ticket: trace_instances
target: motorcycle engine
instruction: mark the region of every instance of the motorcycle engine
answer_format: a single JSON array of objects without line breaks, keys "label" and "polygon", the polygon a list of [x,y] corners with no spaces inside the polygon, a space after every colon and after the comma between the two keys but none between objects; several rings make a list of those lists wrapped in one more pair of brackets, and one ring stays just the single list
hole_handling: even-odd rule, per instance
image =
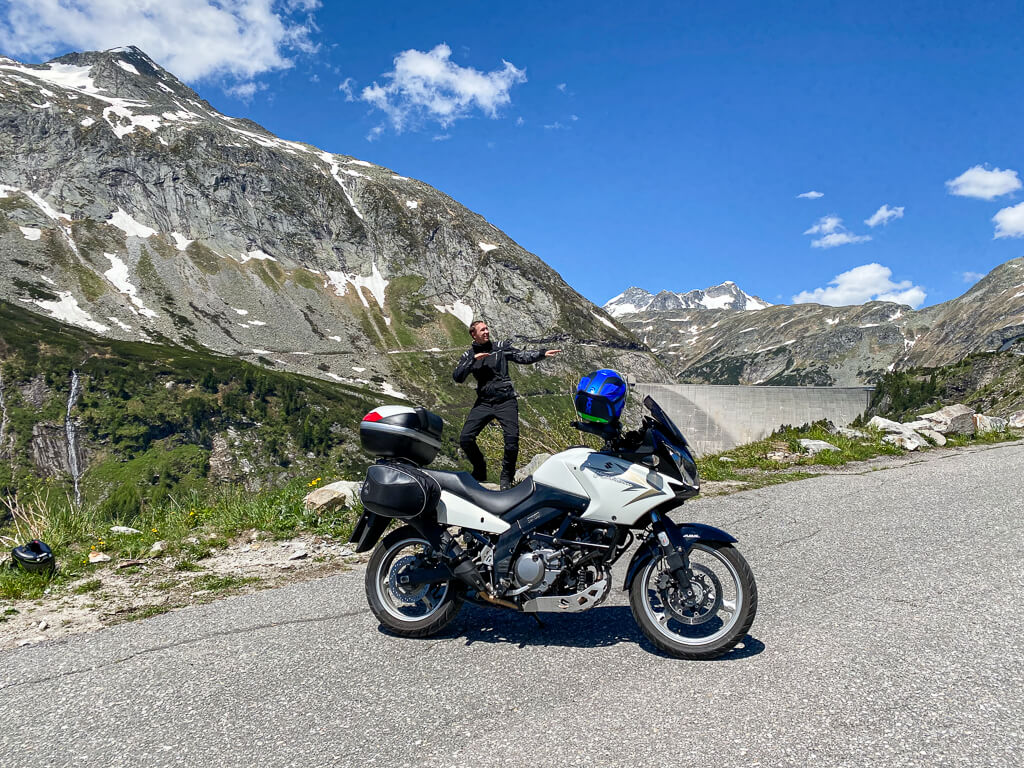
[{"label": "motorcycle engine", "polygon": [[541,592],[546,591],[556,580],[564,569],[564,562],[563,551],[544,548],[539,548],[521,555],[516,560],[513,567],[513,577],[519,592],[529,589]]}]

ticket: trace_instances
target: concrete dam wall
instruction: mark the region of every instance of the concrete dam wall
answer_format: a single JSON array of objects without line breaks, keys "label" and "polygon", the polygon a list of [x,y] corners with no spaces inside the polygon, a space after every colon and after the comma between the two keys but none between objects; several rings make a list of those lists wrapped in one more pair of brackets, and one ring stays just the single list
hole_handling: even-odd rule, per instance
[{"label": "concrete dam wall", "polygon": [[715,453],[768,436],[784,423],[796,426],[827,418],[837,426],[846,426],[867,409],[873,392],[873,387],[834,388],[829,387],[765,386],[739,386],[637,383],[633,393],[640,399],[650,394],[684,433],[699,455]]}]

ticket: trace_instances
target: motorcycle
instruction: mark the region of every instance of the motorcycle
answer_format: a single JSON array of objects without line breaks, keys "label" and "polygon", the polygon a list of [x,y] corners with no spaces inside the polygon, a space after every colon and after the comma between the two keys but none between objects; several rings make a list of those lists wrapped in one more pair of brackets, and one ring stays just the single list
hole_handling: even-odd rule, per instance
[{"label": "motorcycle", "polygon": [[[427,469],[440,447],[442,419],[420,407],[382,406],[366,414],[359,428],[363,447],[380,458],[368,470],[361,492],[364,510],[351,538],[360,553],[375,548],[364,576],[370,610],[387,630],[399,636],[422,637],[438,633],[454,619],[465,601],[526,613],[578,613],[600,606],[612,589],[612,565],[640,538],[623,580],[633,617],[646,637],[663,652],[682,659],[711,659],[728,652],[745,637],[755,617],[758,597],[754,575],[729,533],[706,524],[674,522],[668,514],[699,493],[699,474],[686,438],[656,402],[647,395],[640,429],[623,433],[621,427],[578,422],[573,426],[604,438],[603,448],[573,447],[551,456],[528,478],[508,491],[490,491],[466,473]],[[405,523],[381,538],[394,519]]]}]

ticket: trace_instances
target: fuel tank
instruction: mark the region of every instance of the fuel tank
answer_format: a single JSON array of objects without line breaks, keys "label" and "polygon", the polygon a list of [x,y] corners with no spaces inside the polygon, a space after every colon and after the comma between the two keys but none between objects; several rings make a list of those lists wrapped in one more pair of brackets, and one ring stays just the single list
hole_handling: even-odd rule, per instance
[{"label": "fuel tank", "polygon": [[648,467],[611,455],[601,453],[585,447],[577,447],[555,454],[540,466],[533,475],[535,482],[589,498],[590,502],[583,515],[585,519],[631,525],[649,511],[675,494],[668,484],[669,478]]}]

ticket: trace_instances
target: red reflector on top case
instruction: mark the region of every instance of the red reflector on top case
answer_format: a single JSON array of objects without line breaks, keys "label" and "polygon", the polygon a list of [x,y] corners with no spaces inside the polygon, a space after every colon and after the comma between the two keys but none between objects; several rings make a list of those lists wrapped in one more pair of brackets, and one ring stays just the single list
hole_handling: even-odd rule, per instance
[{"label": "red reflector on top case", "polygon": [[362,421],[367,421],[374,422],[382,420],[382,416],[376,411],[372,411],[365,415]]}]

